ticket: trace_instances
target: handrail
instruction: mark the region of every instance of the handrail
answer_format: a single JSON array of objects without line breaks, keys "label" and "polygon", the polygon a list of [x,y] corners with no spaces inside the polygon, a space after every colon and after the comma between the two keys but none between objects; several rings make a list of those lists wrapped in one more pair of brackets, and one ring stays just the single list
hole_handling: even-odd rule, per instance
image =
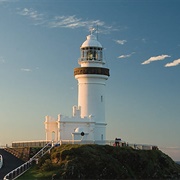
[{"label": "handrail", "polygon": [[0,170],[2,168],[3,164],[3,157],[4,156],[0,155]]},{"label": "handrail", "polygon": [[[41,154],[41,158],[45,153],[43,153],[43,152],[47,146],[48,147],[52,147],[53,143],[51,142],[49,142],[49,143],[45,145],[42,149],[35,154],[30,160],[34,160],[37,156]],[[51,145],[52,146],[50,146],[50,145]]]},{"label": "handrail", "polygon": [[10,172],[6,175],[4,176],[3,180],[14,180],[23,174],[31,167],[32,163],[32,161],[36,160],[36,163],[39,158],[40,158],[52,149],[57,143],[50,142],[47,144],[31,158],[29,158],[31,159],[20,166]]}]

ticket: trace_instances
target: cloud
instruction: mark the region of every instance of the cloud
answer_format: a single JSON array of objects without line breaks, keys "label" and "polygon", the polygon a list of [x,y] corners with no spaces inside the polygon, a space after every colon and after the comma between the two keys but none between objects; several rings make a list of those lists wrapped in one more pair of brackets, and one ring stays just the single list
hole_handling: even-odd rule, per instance
[{"label": "cloud", "polygon": [[18,13],[20,15],[28,17],[33,20],[36,21],[44,21],[44,15],[41,13],[39,13],[35,10],[31,8],[27,9],[29,8],[24,8],[23,10],[19,10]]},{"label": "cloud", "polygon": [[135,53],[135,52],[130,53],[132,54],[123,55],[119,56],[118,58],[122,59],[123,58],[127,58],[133,56],[131,55]]},{"label": "cloud", "polygon": [[112,28],[114,27],[105,25],[105,22],[104,22],[100,20],[84,20],[81,18],[77,18],[76,15],[71,15],[73,16],[56,16],[47,23],[47,26],[51,28],[70,28],[68,29],[84,28],[89,29],[93,27],[97,27],[98,25],[98,29],[95,30],[99,32],[100,33],[102,33],[106,34],[112,31],[113,31],[117,30]]},{"label": "cloud", "polygon": [[164,60],[166,58],[171,56],[168,55],[161,55],[157,56],[151,57],[150,58],[142,63],[141,64],[143,65],[148,64],[154,61]]},{"label": "cloud", "polygon": [[52,19],[54,20],[51,20],[48,24],[48,26],[54,28],[58,27],[71,28],[75,28],[82,27],[86,25],[86,22],[83,22],[82,19],[78,18],[77,19],[75,15],[71,16],[57,16]]},{"label": "cloud", "polygon": [[97,27],[98,25],[98,32],[100,32],[106,34],[111,32],[112,31],[117,31],[118,29],[111,26],[104,24],[106,23],[100,20],[84,20],[81,18],[76,17],[76,15],[71,15],[67,16],[61,15],[63,16],[58,16],[50,17],[35,10],[31,8],[25,8],[23,9],[18,9],[18,11],[17,13],[22,16],[30,18],[34,23],[34,25],[43,25],[49,28],[70,28],[68,29],[83,28],[81,27],[88,29],[86,28],[90,29],[90,27]]},{"label": "cloud", "polygon": [[106,25],[105,22],[104,22],[100,20],[84,20],[81,18],[77,18],[76,15],[71,15],[73,16],[56,16],[48,21],[47,26],[51,28],[71,28],[69,29],[84,28],[89,29],[93,27],[97,27],[98,25],[98,29],[95,30],[98,31],[100,33],[106,34],[111,32],[112,31],[118,31],[114,27]]},{"label": "cloud", "polygon": [[145,43],[147,42],[147,39],[143,38],[142,37],[142,42]]},{"label": "cloud", "polygon": [[21,68],[21,71],[27,72],[31,72],[32,70],[28,68]]},{"label": "cloud", "polygon": [[176,66],[180,64],[180,59],[176,59],[178,60],[175,60],[172,62],[166,64],[165,67],[169,67]]},{"label": "cloud", "polygon": [[1,56],[0,57],[0,63],[3,64],[5,63],[5,59]]},{"label": "cloud", "polygon": [[11,2],[11,0],[0,0],[0,3],[9,2]]},{"label": "cloud", "polygon": [[128,41],[126,40],[114,40],[115,42],[122,45],[126,43]]}]

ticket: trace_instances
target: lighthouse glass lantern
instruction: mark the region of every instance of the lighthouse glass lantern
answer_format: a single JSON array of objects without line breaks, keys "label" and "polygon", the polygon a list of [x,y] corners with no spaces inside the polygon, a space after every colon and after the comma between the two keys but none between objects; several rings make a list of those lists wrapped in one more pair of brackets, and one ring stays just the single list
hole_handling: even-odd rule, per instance
[{"label": "lighthouse glass lantern", "polygon": [[[87,36],[87,40],[81,45],[80,49],[81,53],[81,57],[79,59],[79,63],[81,66],[82,67],[95,66],[99,66],[97,67],[104,65],[102,64],[106,64],[103,61],[103,48],[101,44],[100,44],[95,35],[91,34]],[[98,63],[99,65],[96,64]]]}]

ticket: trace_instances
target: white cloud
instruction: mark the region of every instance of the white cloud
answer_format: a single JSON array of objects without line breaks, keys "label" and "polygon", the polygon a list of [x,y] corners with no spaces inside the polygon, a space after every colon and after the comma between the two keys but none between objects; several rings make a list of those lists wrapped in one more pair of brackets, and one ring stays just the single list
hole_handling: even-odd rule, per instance
[{"label": "white cloud", "polygon": [[166,64],[165,67],[169,67],[176,66],[180,64],[180,59],[176,59],[178,60],[175,60],[172,62]]},{"label": "white cloud", "polygon": [[154,61],[164,60],[166,58],[171,56],[168,55],[161,55],[157,56],[151,57],[150,58],[142,63],[141,64],[143,65],[148,64]]},{"label": "white cloud", "polygon": [[0,3],[8,2],[12,2],[12,0],[0,0]]},{"label": "white cloud", "polygon": [[117,29],[111,26],[106,25],[105,22],[104,22],[100,20],[84,20],[81,18],[77,18],[76,15],[67,16],[61,15],[63,16],[57,16],[50,18],[50,17],[35,10],[31,8],[25,8],[23,9],[18,9],[18,14],[29,18],[34,22],[34,25],[43,25],[50,28],[69,28],[71,29],[80,28],[84,27],[82,28],[90,29],[90,27],[97,27],[98,25],[98,32],[105,33],[103,34],[108,33],[112,31],[117,31]]},{"label": "white cloud", "polygon": [[31,19],[36,21],[40,21],[44,20],[44,15],[40,13],[39,13],[35,10],[31,8],[27,9],[29,8],[25,8],[22,10],[18,11],[18,14],[24,16],[31,18]]},{"label": "white cloud", "polygon": [[[53,18],[53,19],[48,22],[47,26],[51,28],[69,28],[73,29],[83,27],[90,29],[91,27],[95,27],[97,26],[101,28],[101,32],[102,30],[102,28],[104,33],[106,28],[106,31],[113,28],[106,26],[105,27],[105,23],[103,21],[97,20],[86,20],[86,21],[81,18],[77,18],[76,15],[71,15],[73,16],[57,16]],[[99,33],[99,30],[98,31]]]},{"label": "white cloud", "polygon": [[0,63],[3,64],[5,63],[5,59],[1,56],[0,57]]},{"label": "white cloud", "polygon": [[126,40],[115,40],[115,42],[122,45],[126,43],[128,41]]},{"label": "white cloud", "polygon": [[57,16],[52,20],[48,23],[48,26],[53,28],[56,27],[62,27],[71,28],[75,28],[85,26],[85,24],[86,23],[82,22],[82,20],[75,17],[75,15],[71,16]]},{"label": "white cloud", "polygon": [[144,38],[142,38],[142,42],[145,43],[148,41]]},{"label": "white cloud", "polygon": [[133,56],[131,55],[135,53],[136,52],[132,52],[133,53],[125,55],[121,55],[117,58],[123,59],[121,58],[127,58]]},{"label": "white cloud", "polygon": [[117,58],[121,58],[119,59],[123,58],[127,58],[131,56],[131,54],[127,54],[129,55],[122,55]]},{"label": "white cloud", "polygon": [[31,72],[32,70],[28,68],[21,68],[21,71],[27,72]]},{"label": "white cloud", "polygon": [[0,5],[4,5],[8,3],[13,3],[19,1],[17,0],[0,0]]}]

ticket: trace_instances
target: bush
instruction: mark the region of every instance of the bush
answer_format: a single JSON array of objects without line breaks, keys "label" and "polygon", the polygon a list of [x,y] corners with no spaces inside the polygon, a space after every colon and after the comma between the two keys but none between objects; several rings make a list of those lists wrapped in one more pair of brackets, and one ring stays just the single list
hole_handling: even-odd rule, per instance
[{"label": "bush", "polygon": [[42,165],[40,169],[43,171],[49,171],[53,170],[53,165],[50,159],[46,159],[44,163]]}]

